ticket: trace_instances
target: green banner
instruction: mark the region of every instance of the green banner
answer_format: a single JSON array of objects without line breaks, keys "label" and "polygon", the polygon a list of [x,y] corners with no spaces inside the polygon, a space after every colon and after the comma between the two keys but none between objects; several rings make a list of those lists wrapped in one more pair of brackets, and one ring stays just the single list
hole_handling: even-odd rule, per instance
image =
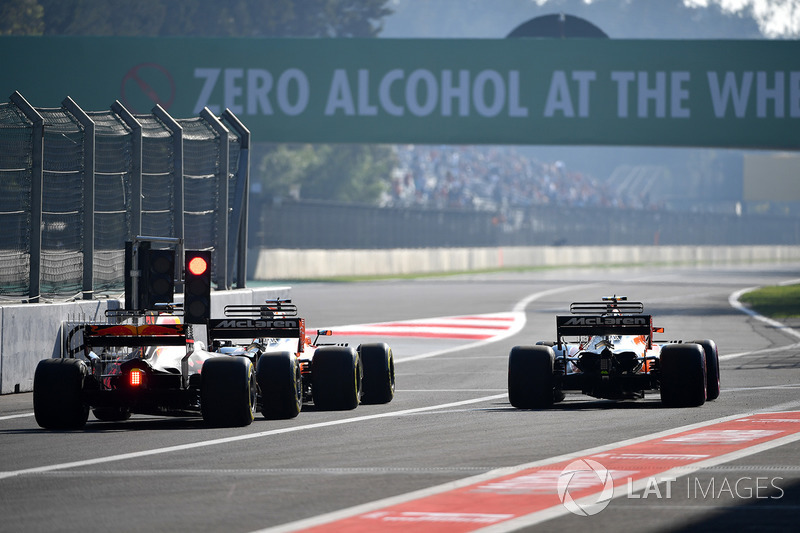
[{"label": "green banner", "polygon": [[67,95],[88,111],[107,109],[117,99],[134,113],[149,113],[158,102],[175,118],[195,117],[204,106],[218,114],[229,107],[251,131],[255,141],[285,142],[683,146],[789,149],[800,148],[800,41],[466,39],[233,39],[70,37],[0,37],[0,97],[19,91],[35,107],[58,107]]}]

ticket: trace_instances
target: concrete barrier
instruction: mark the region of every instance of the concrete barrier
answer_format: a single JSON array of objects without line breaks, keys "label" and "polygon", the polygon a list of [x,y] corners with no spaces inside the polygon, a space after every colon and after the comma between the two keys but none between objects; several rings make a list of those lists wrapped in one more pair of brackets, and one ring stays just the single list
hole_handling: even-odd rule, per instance
[{"label": "concrete barrier", "polygon": [[308,279],[321,279],[334,277],[383,276],[454,272],[508,268],[607,265],[664,264],[704,264],[719,265],[743,263],[793,261],[800,260],[800,246],[758,246],[593,246],[576,247],[568,246],[404,249],[370,250],[332,250],[260,249],[250,250],[249,255],[254,259],[249,277],[255,280]]},{"label": "concrete barrier", "polygon": [[[85,301],[45,304],[28,304],[6,305],[0,307],[0,394],[31,391],[33,387],[33,377],[36,366],[41,359],[62,356],[61,323],[66,320],[104,320],[106,309],[120,309],[125,301],[111,299],[109,300]],[[212,316],[223,317],[224,306],[234,304],[259,304],[270,298],[290,298],[290,289],[286,287],[266,287],[262,288],[212,292]],[[176,295],[176,301],[182,301],[182,295]]]}]

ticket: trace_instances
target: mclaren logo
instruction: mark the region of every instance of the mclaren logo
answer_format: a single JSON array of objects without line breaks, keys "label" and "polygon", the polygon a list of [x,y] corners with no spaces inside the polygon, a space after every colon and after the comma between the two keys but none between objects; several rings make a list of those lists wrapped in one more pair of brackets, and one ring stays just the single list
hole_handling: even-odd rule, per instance
[{"label": "mclaren logo", "polygon": [[231,319],[222,321],[215,327],[220,328],[238,328],[255,329],[278,328],[298,328],[300,323],[296,320],[253,320],[249,319],[239,320],[235,320]]},{"label": "mclaren logo", "polygon": [[647,317],[633,317],[629,316],[613,317],[607,317],[597,316],[595,317],[572,317],[563,324],[565,326],[647,326],[649,323]]}]

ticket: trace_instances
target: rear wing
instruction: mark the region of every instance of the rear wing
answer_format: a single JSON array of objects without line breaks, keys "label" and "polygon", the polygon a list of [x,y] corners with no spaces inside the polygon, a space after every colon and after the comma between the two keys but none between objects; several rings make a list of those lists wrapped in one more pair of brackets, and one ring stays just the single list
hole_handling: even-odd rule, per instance
[{"label": "rear wing", "polygon": [[297,310],[290,300],[268,300],[265,305],[229,305],[224,308],[226,318],[220,319],[210,319],[208,323],[208,336],[210,341],[222,339],[290,338],[299,338],[298,351],[302,353],[305,342],[305,320],[296,316]]},{"label": "rear wing", "polygon": [[583,336],[606,335],[652,335],[652,315],[638,314],[640,315],[584,315],[556,316],[557,336]]},{"label": "rear wing", "polygon": [[652,336],[654,330],[652,324],[652,315],[639,314],[633,315],[615,315],[584,315],[556,316],[557,342],[560,350],[563,337],[572,336],[602,336],[609,335],[632,336],[642,335],[646,337],[647,348],[652,349]]},{"label": "rear wing", "polygon": [[71,358],[80,352],[89,353],[95,347],[134,348],[152,346],[177,346],[186,345],[191,342],[192,334],[192,327],[181,323],[181,314],[175,314],[171,306],[166,313],[138,310],[109,309],[105,311],[106,319],[95,321],[80,320],[80,317],[70,318],[62,323],[62,355]]},{"label": "rear wing", "polygon": [[84,344],[91,347],[132,347],[155,346],[183,346],[187,344],[186,324],[145,324],[141,325],[121,324],[112,325],[108,324],[86,324],[82,326]]}]

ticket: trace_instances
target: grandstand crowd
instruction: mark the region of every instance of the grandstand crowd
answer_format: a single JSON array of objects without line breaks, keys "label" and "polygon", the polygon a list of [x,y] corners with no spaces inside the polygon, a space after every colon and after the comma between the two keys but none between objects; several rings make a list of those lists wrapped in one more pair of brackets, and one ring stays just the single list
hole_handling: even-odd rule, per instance
[{"label": "grandstand crowd", "polygon": [[537,161],[508,146],[455,146],[401,145],[396,147],[399,164],[393,176],[391,190],[385,204],[410,207],[494,209],[507,206],[522,207],[537,205],[560,205],[574,207],[596,206],[641,208],[647,205],[648,199],[631,199],[619,197],[604,183],[584,173],[568,170],[562,160],[548,163]]}]

